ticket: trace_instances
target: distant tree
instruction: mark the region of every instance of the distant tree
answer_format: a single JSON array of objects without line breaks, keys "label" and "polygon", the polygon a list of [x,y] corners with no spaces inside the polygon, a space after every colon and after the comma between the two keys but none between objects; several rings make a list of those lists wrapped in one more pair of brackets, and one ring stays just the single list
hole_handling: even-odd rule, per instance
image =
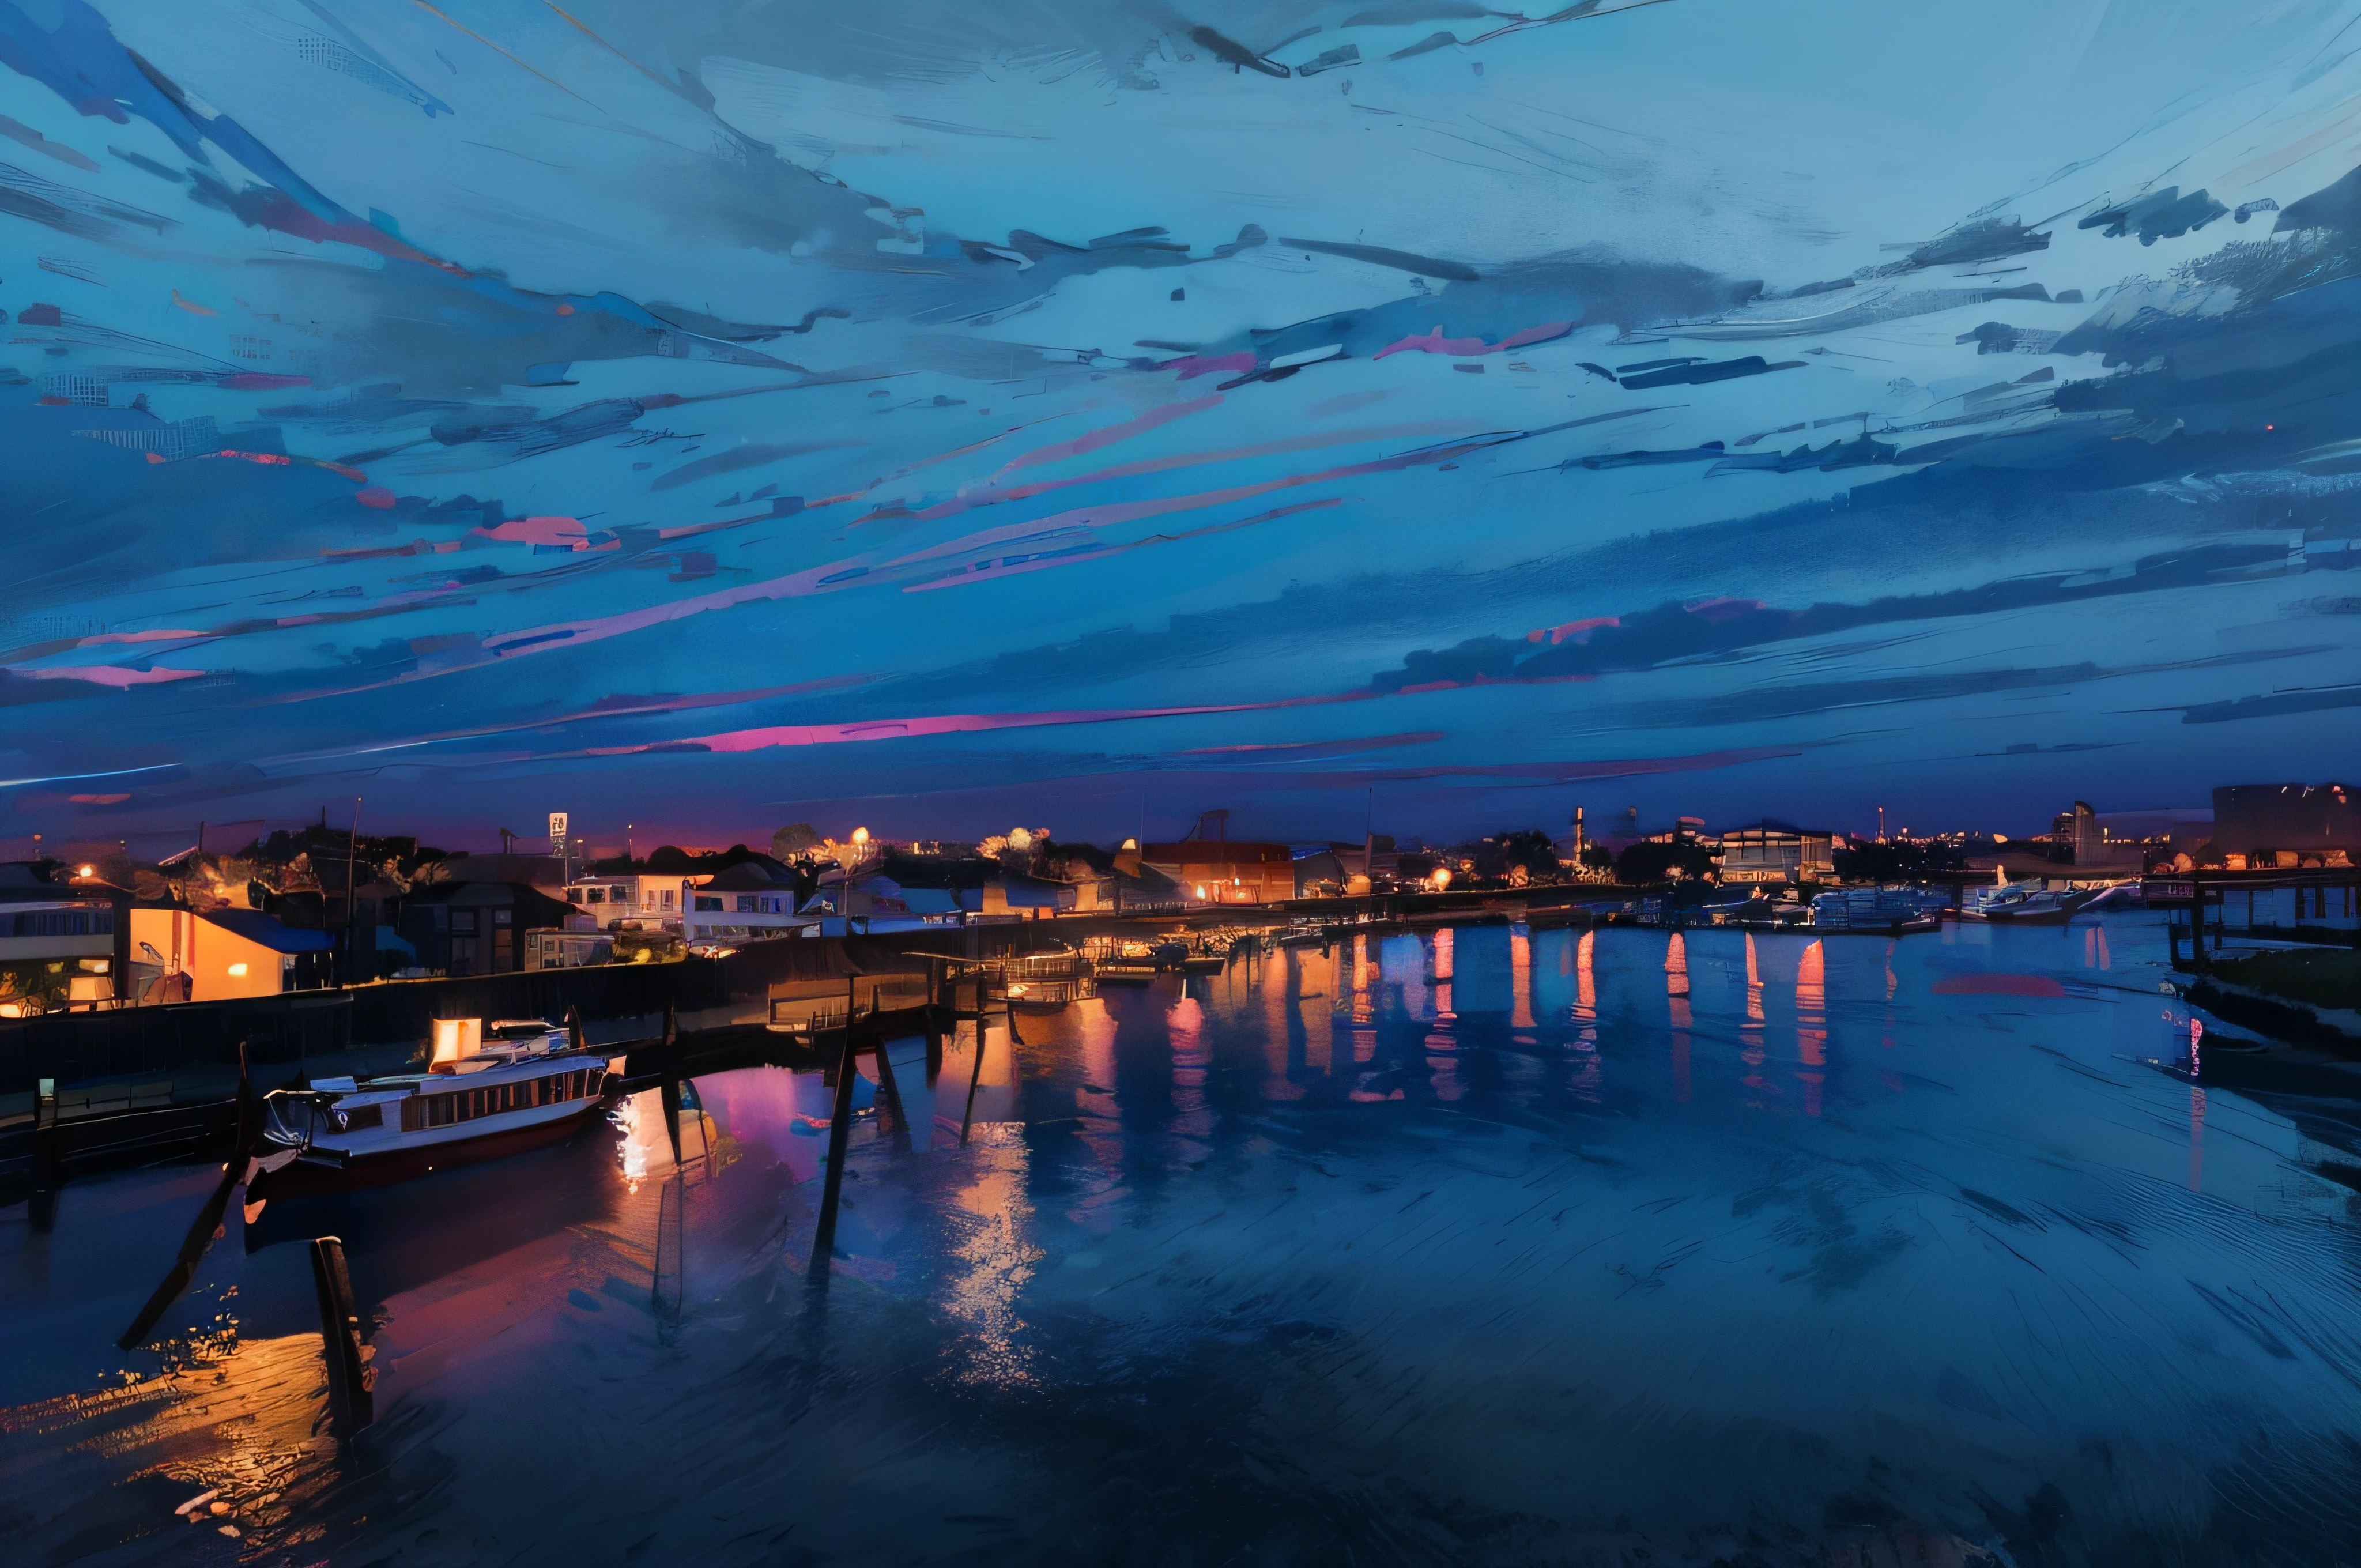
[{"label": "distant tree", "polygon": [[1679,880],[1705,880],[1717,870],[1710,851],[1696,842],[1665,842],[1644,841],[1629,845],[1613,861],[1618,881],[1630,887]]},{"label": "distant tree", "polygon": [[1612,870],[1616,864],[1616,857],[1604,844],[1591,840],[1583,846],[1579,857],[1581,864],[1593,870],[1603,871]]},{"label": "distant tree", "polygon": [[790,861],[818,847],[822,841],[820,835],[809,824],[796,823],[778,828],[772,837],[771,855],[781,861]]},{"label": "distant tree", "polygon": [[1513,879],[1515,872],[1523,871],[1528,881],[1540,882],[1556,877],[1563,869],[1549,836],[1539,828],[1499,833],[1493,840],[1507,874]]},{"label": "distant tree", "polygon": [[[687,850],[676,846],[666,845],[656,848],[636,868],[628,861],[602,862],[593,874],[627,874],[635,869],[655,875],[709,875],[746,862],[759,862],[778,872],[786,869],[779,858],[754,850],[741,842],[722,850],[705,852]],[[613,871],[603,869],[611,863]]]}]

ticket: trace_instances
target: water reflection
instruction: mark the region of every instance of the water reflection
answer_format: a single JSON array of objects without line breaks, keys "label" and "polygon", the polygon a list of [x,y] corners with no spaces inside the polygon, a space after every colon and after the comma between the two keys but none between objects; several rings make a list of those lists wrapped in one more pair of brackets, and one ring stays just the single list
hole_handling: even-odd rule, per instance
[{"label": "water reflection", "polygon": [[1815,939],[1806,947],[1798,961],[1795,987],[1797,1055],[1800,1065],[1795,1076],[1804,1086],[1803,1108],[1806,1115],[1817,1117],[1821,1113],[1821,1090],[1826,1081],[1827,1050],[1825,957],[1821,941]]},{"label": "water reflection", "polygon": [[1689,1032],[1693,1022],[1689,1000],[1690,991],[1686,938],[1676,931],[1669,937],[1664,962],[1670,1029],[1670,1049],[1675,1101],[1686,1104],[1691,1098]]},{"label": "water reflection", "polygon": [[[237,1285],[257,1329],[219,1387],[159,1390],[132,1420],[160,1434],[207,1409],[287,1409],[184,1450],[57,1442],[29,1475],[83,1521],[160,1519],[244,1451],[283,1483],[236,1494],[263,1548],[298,1560],[601,1559],[645,1540],[645,1561],[982,1556],[1097,1563],[1150,1535],[1171,1561],[1633,1560],[1804,1562],[1973,1561],[1985,1541],[2020,1563],[2327,1561],[2352,1538],[2361,1339],[2346,1310],[2361,1268],[2347,1191],[2318,1177],[2324,1130],[2143,1064],[2191,1054],[2190,1016],[2157,1003],[2160,932],[2120,925],[1912,938],[1479,927],[1341,941],[956,1032],[930,1076],[922,1039],[891,1045],[908,1138],[883,1127],[863,1067],[830,1292],[803,1289],[830,1097],[822,1073],[757,1067],[687,1086],[679,1166],[652,1091],[577,1145],[258,1223],[346,1234],[378,1332],[380,1430],[366,1465],[305,1457],[317,1383],[298,1352],[309,1291],[291,1246],[217,1247],[200,1291]],[[107,1271],[180,1201],[168,1174],[71,1187],[45,1253],[17,1223],[0,1344],[55,1335],[139,1287]],[[27,1422],[103,1437],[111,1406],[63,1407],[20,1355],[0,1463],[30,1453]],[[43,1561],[73,1535],[40,1525]]]}]

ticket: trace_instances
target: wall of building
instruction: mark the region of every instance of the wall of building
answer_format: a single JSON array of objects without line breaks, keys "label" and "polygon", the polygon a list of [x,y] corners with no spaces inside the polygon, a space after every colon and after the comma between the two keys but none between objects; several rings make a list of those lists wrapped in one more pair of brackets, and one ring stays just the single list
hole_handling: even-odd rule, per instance
[{"label": "wall of building", "polygon": [[2213,790],[2214,821],[2213,850],[2216,854],[2255,855],[2259,852],[2286,851],[2305,857],[2331,850],[2361,850],[2361,790],[2334,784],[2312,785],[2289,784],[2221,786]]},{"label": "wall of building", "polygon": [[212,1001],[279,995],[285,988],[287,956],[222,928],[192,911],[163,908],[135,908],[130,911],[134,961],[154,964],[143,943],[163,957],[166,971],[177,969],[190,977],[190,1001]]}]

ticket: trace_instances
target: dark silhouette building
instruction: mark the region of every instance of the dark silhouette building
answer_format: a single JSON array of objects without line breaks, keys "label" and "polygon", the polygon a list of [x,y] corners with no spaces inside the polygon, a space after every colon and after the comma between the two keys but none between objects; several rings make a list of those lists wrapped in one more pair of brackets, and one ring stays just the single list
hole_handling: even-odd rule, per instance
[{"label": "dark silhouette building", "polygon": [[2214,825],[2212,850],[2217,856],[2244,855],[2249,866],[2346,863],[2361,847],[2361,790],[2333,783],[2312,785],[2294,784],[2218,786],[2213,790]]}]

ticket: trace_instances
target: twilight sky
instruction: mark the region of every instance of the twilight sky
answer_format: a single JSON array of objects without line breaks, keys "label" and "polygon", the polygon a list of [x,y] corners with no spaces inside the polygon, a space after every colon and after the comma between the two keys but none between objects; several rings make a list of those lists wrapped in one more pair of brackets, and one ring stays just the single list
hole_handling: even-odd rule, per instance
[{"label": "twilight sky", "polygon": [[757,839],[786,820],[901,836],[1168,834],[1223,806],[1237,836],[1450,835],[1621,814],[1706,817],[2032,830],[2077,795],[2109,810],[2202,803],[2215,783],[2352,776],[2361,748],[2361,4],[1597,0],[1530,18],[1455,0],[1164,4],[1092,0],[0,0],[0,839],[187,843],[196,824],[346,816],[465,846],[565,808],[595,841]]}]

